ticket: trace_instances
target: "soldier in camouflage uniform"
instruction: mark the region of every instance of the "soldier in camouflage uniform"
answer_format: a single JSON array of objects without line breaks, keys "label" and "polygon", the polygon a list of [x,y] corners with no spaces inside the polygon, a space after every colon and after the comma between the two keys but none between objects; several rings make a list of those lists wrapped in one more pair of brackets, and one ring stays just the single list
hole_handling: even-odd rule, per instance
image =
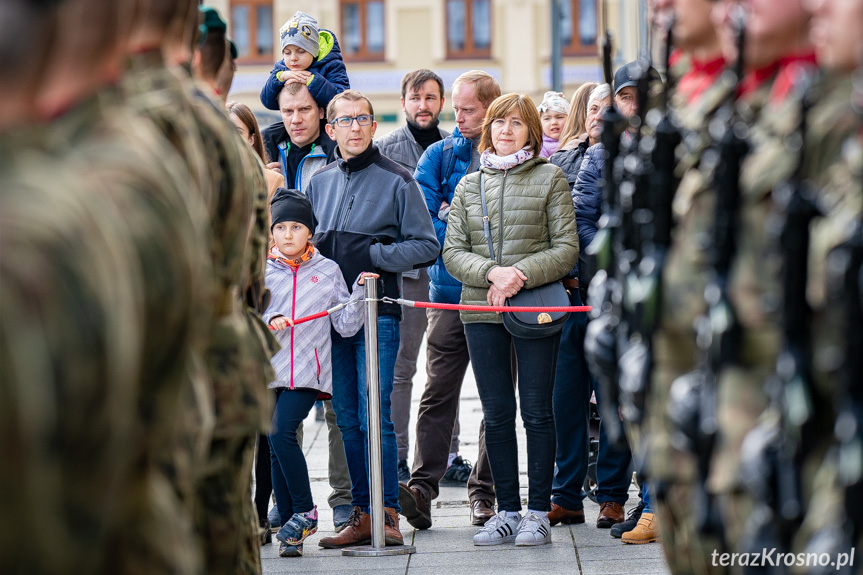
[{"label": "soldier in camouflage uniform", "polygon": [[[2,408],[4,459],[10,472],[0,483],[17,498],[13,513],[3,513],[4,567],[14,572],[53,572],[197,573],[200,565],[190,547],[191,523],[170,487],[156,470],[156,443],[171,433],[150,434],[156,421],[169,421],[182,390],[194,374],[209,316],[199,298],[206,295],[209,263],[195,255],[204,236],[200,224],[203,206],[183,190],[189,176],[160,135],[123,109],[114,89],[102,87],[114,79],[121,54],[119,40],[128,4],[68,0],[56,11],[47,9],[37,17],[63,23],[43,48],[53,50],[52,74],[45,74],[38,49],[27,64],[41,75],[37,93],[32,99],[32,116],[52,121],[23,127],[29,138],[5,133],[18,149],[4,149],[2,226],[3,234],[2,344],[4,393]],[[58,539],[51,554],[36,548],[37,520],[52,518],[52,536]],[[85,23],[99,26],[82,35]]]},{"label": "soldier in camouflage uniform", "polygon": [[[267,237],[266,186],[261,162],[247,144],[241,140],[220,102],[205,84],[186,81],[183,86],[192,105],[195,120],[205,137],[219,189],[211,223],[216,241],[212,246],[211,256],[216,267],[220,296],[216,301],[217,320],[206,357],[213,385],[216,420],[208,461],[203,467],[197,487],[195,510],[207,571],[213,573],[259,573],[261,569],[257,520],[251,497],[251,473],[256,435],[268,429],[270,408],[266,384],[275,378],[269,360],[278,346],[258,315],[266,302],[263,279]],[[205,43],[221,45],[222,51],[213,69],[218,69],[226,56],[225,23],[211,14],[204,19],[216,25],[207,31]]]},{"label": "soldier in camouflage uniform", "polygon": [[717,80],[725,67],[716,31],[709,21],[713,3],[708,0],[677,0],[670,9],[674,18],[673,43],[678,51],[669,73],[676,81],[671,107],[682,134],[675,177],[680,181],[672,204],[675,229],[662,279],[662,300],[659,327],[652,340],[654,359],[648,413],[648,441],[650,476],[655,488],[656,510],[662,543],[671,572],[676,574],[715,573],[707,557],[717,542],[697,533],[693,518],[694,487],[696,479],[696,466],[693,454],[672,441],[673,427],[666,412],[671,384],[675,379],[696,368],[698,355],[693,336],[693,321],[704,312],[704,291],[708,262],[705,238],[709,238],[715,202],[711,189],[714,166],[701,160],[711,141],[705,127],[728,96],[730,89]]},{"label": "soldier in camouflage uniform", "polygon": [[[780,261],[767,226],[774,207],[772,193],[775,187],[793,175],[797,156],[786,151],[776,153],[774,143],[782,138],[772,127],[787,105],[794,79],[800,71],[812,67],[814,56],[808,37],[808,17],[801,0],[752,2],[746,21],[746,47],[743,55],[746,71],[736,103],[737,113],[749,130],[747,139],[751,150],[743,162],[740,175],[740,202],[737,215],[736,248],[728,280],[728,294],[739,332],[735,344],[737,358],[722,367],[717,380],[717,418],[719,429],[707,488],[718,496],[729,551],[741,550],[749,541],[743,540],[746,524],[757,502],[745,490],[741,474],[741,448],[744,438],[756,425],[768,402],[764,384],[774,371],[782,340],[780,312],[781,308]],[[727,8],[727,0],[718,6],[719,11]]]},{"label": "soldier in camouflage uniform", "polygon": [[835,443],[834,428],[841,403],[847,400],[847,391],[841,389],[842,369],[848,360],[843,330],[847,312],[831,294],[841,285],[828,269],[835,264],[834,249],[859,236],[863,220],[863,89],[853,87],[863,68],[863,0],[820,0],[811,4],[814,14],[810,34],[823,72],[810,96],[813,106],[808,113],[804,173],[816,186],[821,216],[812,223],[809,251],[809,280],[806,291],[807,301],[812,309],[812,350],[815,405],[828,407],[816,413],[817,422],[811,448],[801,471],[803,499],[806,511],[804,522],[795,544],[795,551],[846,551],[849,545],[863,546],[863,540],[851,541],[850,507],[856,503],[845,500],[843,483],[839,478],[839,454],[829,448]]},{"label": "soldier in camouflage uniform", "polygon": [[[186,189],[203,202],[210,214],[214,213],[217,194],[217,185],[208,165],[203,135],[194,122],[191,103],[186,99],[180,80],[165,64],[161,46],[168,41],[168,27],[179,18],[185,19],[193,2],[169,0],[138,0],[135,20],[127,47],[130,55],[121,85],[124,102],[131,112],[151,124],[168,139],[191,175]],[[176,428],[175,443],[165,444],[163,470],[190,511],[195,479],[194,474],[206,460],[214,423],[212,388],[205,370],[184,392],[179,412],[171,419]],[[169,427],[172,422],[158,422],[161,427]],[[207,225],[207,236],[213,235]],[[206,215],[202,221],[210,221]],[[212,301],[206,304],[212,309]]]}]

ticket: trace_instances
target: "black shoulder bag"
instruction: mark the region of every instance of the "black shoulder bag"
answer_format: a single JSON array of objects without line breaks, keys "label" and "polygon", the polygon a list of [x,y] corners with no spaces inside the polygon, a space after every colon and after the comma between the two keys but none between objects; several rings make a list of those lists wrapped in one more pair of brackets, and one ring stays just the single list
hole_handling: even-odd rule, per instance
[{"label": "black shoulder bag", "polygon": [[[534,339],[548,337],[559,333],[562,329],[569,316],[569,312],[504,312],[503,317],[503,324],[509,333],[515,337]],[[532,289],[523,288],[514,296],[506,301],[506,306],[523,307],[565,307],[570,305],[566,290],[560,281],[554,281]],[[484,175],[480,174],[480,190],[483,219],[483,230],[488,243],[489,252],[492,260],[496,260],[491,234],[486,200]],[[500,259],[496,259],[498,265],[502,265]],[[504,220],[501,216],[501,227]],[[501,200],[501,210],[504,204]]]}]

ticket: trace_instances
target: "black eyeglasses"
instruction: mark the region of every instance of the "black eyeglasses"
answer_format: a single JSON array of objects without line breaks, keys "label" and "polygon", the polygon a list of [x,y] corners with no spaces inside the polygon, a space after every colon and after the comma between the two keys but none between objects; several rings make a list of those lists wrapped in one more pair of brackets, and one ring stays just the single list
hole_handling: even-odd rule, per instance
[{"label": "black eyeglasses", "polygon": [[355,119],[360,127],[370,126],[374,119],[373,115],[364,114],[352,117],[350,116],[345,116],[336,118],[329,123],[332,125],[336,125],[340,127],[347,128],[351,127]]}]

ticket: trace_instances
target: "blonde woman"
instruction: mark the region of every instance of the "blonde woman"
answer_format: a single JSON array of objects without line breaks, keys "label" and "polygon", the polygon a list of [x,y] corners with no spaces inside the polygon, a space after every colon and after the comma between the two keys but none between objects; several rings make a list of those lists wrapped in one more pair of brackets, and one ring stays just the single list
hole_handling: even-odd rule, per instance
[{"label": "blonde woman", "polygon": [[[523,288],[533,288],[561,279],[574,267],[578,257],[578,239],[570,190],[562,171],[539,156],[542,143],[542,126],[537,108],[526,94],[507,94],[493,101],[486,113],[481,132],[479,171],[465,176],[457,186],[450,209],[443,258],[447,270],[462,283],[461,304],[499,306]],[[474,536],[474,545],[495,545],[514,541],[516,545],[540,545],[552,542],[548,517],[556,446],[552,401],[555,368],[561,334],[533,339],[512,336],[502,324],[501,315],[493,312],[461,312],[471,361],[484,412],[486,444],[498,501],[498,511]],[[517,407],[510,358],[512,347],[517,357],[519,405],[527,437],[529,497],[527,514],[522,518],[519,493],[518,456],[515,421]],[[494,253],[494,260],[484,230],[483,192]]]}]

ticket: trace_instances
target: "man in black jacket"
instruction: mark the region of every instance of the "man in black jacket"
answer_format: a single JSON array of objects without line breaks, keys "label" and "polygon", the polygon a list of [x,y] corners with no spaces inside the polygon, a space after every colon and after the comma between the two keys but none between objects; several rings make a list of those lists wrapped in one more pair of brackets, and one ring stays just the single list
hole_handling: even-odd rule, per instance
[{"label": "man in black jacket", "polygon": [[281,172],[285,176],[286,187],[303,191],[314,173],[334,159],[335,142],[324,134],[325,118],[325,110],[319,107],[306,86],[298,83],[291,83],[284,86],[279,96],[280,111],[283,121],[272,124],[261,132],[267,155],[271,161],[267,167]]}]

